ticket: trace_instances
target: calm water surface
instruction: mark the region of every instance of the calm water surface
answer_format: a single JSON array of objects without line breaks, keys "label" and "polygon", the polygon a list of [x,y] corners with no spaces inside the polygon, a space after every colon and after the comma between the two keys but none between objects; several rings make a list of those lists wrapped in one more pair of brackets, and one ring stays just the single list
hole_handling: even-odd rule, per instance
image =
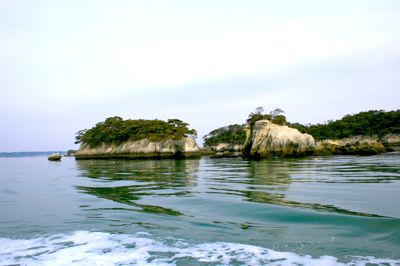
[{"label": "calm water surface", "polygon": [[351,156],[313,157],[298,159],[276,159],[260,161],[247,161],[239,159],[157,160],[93,160],[77,161],[73,158],[63,158],[61,162],[48,162],[46,157],[28,157],[0,158],[0,265],[263,265],[400,265],[400,153],[389,153],[384,155],[364,157]]}]

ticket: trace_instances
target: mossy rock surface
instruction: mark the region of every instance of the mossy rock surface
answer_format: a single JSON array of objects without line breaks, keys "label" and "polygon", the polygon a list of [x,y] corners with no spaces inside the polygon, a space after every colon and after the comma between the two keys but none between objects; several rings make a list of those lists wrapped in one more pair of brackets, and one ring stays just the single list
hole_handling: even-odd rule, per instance
[{"label": "mossy rock surface", "polygon": [[62,156],[59,154],[54,154],[48,157],[49,162],[50,161],[60,161]]},{"label": "mossy rock surface", "polygon": [[356,137],[339,140],[325,140],[318,143],[314,152],[315,155],[367,155],[371,155],[383,153],[387,151],[384,145],[376,139],[374,138],[360,136],[356,136]]}]

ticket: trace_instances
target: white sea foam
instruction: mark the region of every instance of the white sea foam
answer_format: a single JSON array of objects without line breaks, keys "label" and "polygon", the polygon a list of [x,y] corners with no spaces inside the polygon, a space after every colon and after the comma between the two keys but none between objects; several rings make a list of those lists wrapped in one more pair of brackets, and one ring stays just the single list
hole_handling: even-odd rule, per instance
[{"label": "white sea foam", "polygon": [[400,265],[400,260],[378,259],[371,257],[354,257],[350,263],[346,264],[340,263],[335,257],[327,256],[316,258],[306,255],[300,255],[289,252],[280,252],[256,246],[233,243],[226,243],[222,242],[199,244],[190,244],[173,238],[157,239],[146,233],[129,234],[113,234],[98,232],[79,231],[69,234],[62,234],[23,240],[0,238],[0,265],[135,265],[190,265],[204,263],[211,265],[342,265]]}]

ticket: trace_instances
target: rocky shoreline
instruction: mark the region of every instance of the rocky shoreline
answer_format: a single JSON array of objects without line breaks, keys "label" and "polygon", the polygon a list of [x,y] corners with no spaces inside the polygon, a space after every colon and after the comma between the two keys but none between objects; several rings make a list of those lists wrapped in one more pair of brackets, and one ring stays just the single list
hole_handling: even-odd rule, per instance
[{"label": "rocky shoreline", "polygon": [[76,152],[75,157],[77,160],[86,159],[148,159],[152,158],[156,159],[167,158],[188,158],[199,157],[202,155],[199,147],[194,139],[190,137],[187,137],[180,140],[173,140],[171,139],[163,141],[151,141],[147,139],[144,139],[136,141],[129,141],[119,145],[115,145],[103,144],[97,147],[91,147],[87,145],[81,145],[80,149]]},{"label": "rocky shoreline", "polygon": [[359,136],[355,136],[355,137],[336,140],[325,140],[317,142],[314,152],[314,155],[372,155],[387,152],[388,150],[379,139],[375,137]]}]

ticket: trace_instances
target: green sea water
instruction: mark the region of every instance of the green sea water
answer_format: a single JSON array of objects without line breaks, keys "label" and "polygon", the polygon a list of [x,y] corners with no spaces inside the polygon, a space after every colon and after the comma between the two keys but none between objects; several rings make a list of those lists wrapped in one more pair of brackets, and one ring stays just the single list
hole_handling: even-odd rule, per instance
[{"label": "green sea water", "polygon": [[89,160],[77,161],[73,158],[62,158],[62,162],[48,162],[46,157],[24,157],[0,158],[0,265],[113,265],[339,265],[343,263],[353,265],[400,265],[400,153],[389,153],[375,156],[337,156],[249,161],[238,159],[215,159],[207,158],[184,160]]}]

